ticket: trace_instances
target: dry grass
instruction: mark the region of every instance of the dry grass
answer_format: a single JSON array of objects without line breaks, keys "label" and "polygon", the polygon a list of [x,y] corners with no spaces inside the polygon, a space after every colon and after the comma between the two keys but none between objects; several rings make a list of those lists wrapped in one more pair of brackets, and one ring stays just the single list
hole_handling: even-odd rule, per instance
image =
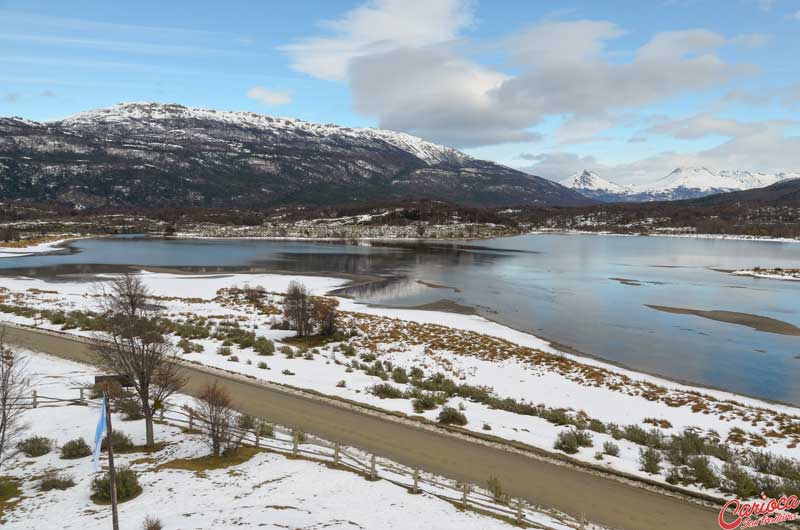
[{"label": "dry grass", "polygon": [[257,454],[265,452],[263,449],[252,447],[241,447],[231,454],[215,457],[210,455],[191,459],[177,459],[166,462],[157,466],[155,470],[168,469],[174,469],[190,471],[200,474],[206,471],[218,469],[222,469],[238,465],[248,461]]}]

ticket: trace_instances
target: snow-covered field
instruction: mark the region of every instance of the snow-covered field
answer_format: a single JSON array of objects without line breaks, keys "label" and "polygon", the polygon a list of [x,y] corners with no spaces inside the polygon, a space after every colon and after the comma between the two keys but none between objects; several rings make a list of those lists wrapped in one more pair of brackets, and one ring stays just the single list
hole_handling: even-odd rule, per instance
[{"label": "snow-covered field", "polygon": [[733,271],[731,274],[743,276],[749,276],[757,278],[783,280],[796,281],[800,281],[800,269],[766,269],[757,268],[753,269],[745,269]]},{"label": "snow-covered field", "polygon": [[[229,350],[221,350],[222,342],[212,336],[190,340],[200,350],[183,355],[188,360],[252,376],[260,379],[309,389],[395,411],[436,420],[442,404],[431,410],[415,411],[409,398],[381,399],[370,390],[385,381],[401,391],[413,391],[411,383],[393,381],[392,369],[419,370],[427,377],[441,372],[459,384],[487,387],[498,398],[553,409],[565,409],[568,415],[604,423],[657,428],[663,436],[678,435],[690,426],[705,437],[718,439],[734,451],[758,450],[796,459],[800,440],[800,409],[756,400],[725,392],[691,387],[558,351],[545,341],[476,316],[430,311],[368,307],[340,297],[342,327],[359,332],[345,341],[318,344],[315,348],[302,348],[288,339],[295,333],[270,327],[281,319],[277,314],[280,295],[269,294],[268,310],[255,310],[243,300],[220,290],[240,286],[260,286],[270,293],[284,292],[293,277],[278,275],[180,275],[142,272],[144,278],[172,320],[214,326],[227,322],[275,342],[276,354],[265,356],[233,344]],[[551,451],[558,436],[571,426],[547,420],[543,415],[526,415],[456,395],[446,405],[462,410],[469,422],[464,427]],[[62,311],[92,310],[96,303],[92,283],[50,282],[27,278],[0,279],[0,297],[7,304]],[[584,462],[664,482],[671,466],[664,462],[658,475],[641,472],[639,458],[642,446],[605,428],[592,433],[592,447],[581,447],[573,457]],[[335,278],[300,277],[314,294],[321,295],[344,282]],[[391,366],[384,375],[363,368],[378,360]],[[32,324],[32,318],[3,312],[2,318],[22,324]],[[606,442],[620,448],[617,457],[601,453]],[[726,463],[712,456],[710,462],[720,472]],[[63,326],[46,323],[42,327],[59,330]],[[702,491],[699,485],[686,485],[689,490]],[[92,332],[73,329],[69,332],[88,335]],[[720,497],[724,494],[712,489],[706,491]]]},{"label": "snow-covered field", "polygon": [[[261,452],[243,463],[219,469],[192,471],[157,467],[171,460],[204,457],[209,451],[199,434],[185,434],[175,426],[156,425],[157,440],[167,445],[157,452],[116,454],[117,467],[128,466],[137,471],[143,491],[139,496],[120,505],[121,528],[140,528],[146,516],[157,517],[166,529],[223,530],[245,528],[285,529],[289,528],[364,529],[463,529],[486,530],[511,528],[509,524],[493,518],[459,510],[449,503],[429,494],[411,495],[403,488],[384,480],[371,482],[352,472],[335,470],[311,461],[289,459],[277,454]],[[90,498],[90,485],[93,478],[91,456],[72,460],[61,459],[57,448],[46,455],[32,458],[17,454],[0,473],[21,481],[21,500],[0,521],[0,527],[14,530],[71,529],[91,530],[110,528],[111,507],[95,504]],[[27,434],[51,438],[58,448],[67,441],[82,437],[91,445],[99,412],[97,407],[63,406],[53,408],[41,407],[27,411],[25,418],[30,427]],[[40,353],[22,352],[27,360],[31,386],[43,397],[76,398],[76,387],[92,384],[93,368]],[[61,472],[71,477],[75,485],[65,490],[39,491],[40,477],[48,471]],[[122,421],[121,415],[113,414],[113,429],[127,433],[136,445],[145,443],[143,421]],[[545,514],[536,514],[534,520],[551,528],[563,530],[569,528]],[[178,396],[170,400],[177,404],[191,401],[186,396]],[[100,463],[105,467],[106,459],[104,454]]]},{"label": "snow-covered field", "polygon": [[59,246],[75,238],[63,237],[65,238],[54,239],[49,241],[19,246],[4,246],[0,245],[0,258],[7,257],[21,257],[31,255],[44,253],[59,250]]}]

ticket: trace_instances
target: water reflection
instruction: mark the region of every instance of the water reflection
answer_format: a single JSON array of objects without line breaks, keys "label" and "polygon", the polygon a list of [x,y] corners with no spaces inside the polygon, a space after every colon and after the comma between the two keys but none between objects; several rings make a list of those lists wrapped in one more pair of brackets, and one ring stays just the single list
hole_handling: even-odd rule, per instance
[{"label": "water reflection", "polygon": [[346,292],[360,301],[385,305],[416,306],[447,299],[516,328],[536,333],[577,349],[642,370],[758,396],[800,404],[800,385],[793,384],[800,375],[800,338],[764,333],[742,326],[648,309],[647,304],[707,310],[721,309],[761,315],[800,325],[800,282],[782,282],[732,276],[720,271],[748,267],[800,267],[800,244],[665,238],[538,235],[484,241],[474,244],[461,242],[348,244],[238,240],[185,240],[109,239],[75,242],[77,253],[0,259],[2,273],[35,276],[84,275],[125,269],[127,265],[171,268],[180,267],[200,273],[267,270],[302,273],[330,273],[377,277],[382,281],[357,285]]}]

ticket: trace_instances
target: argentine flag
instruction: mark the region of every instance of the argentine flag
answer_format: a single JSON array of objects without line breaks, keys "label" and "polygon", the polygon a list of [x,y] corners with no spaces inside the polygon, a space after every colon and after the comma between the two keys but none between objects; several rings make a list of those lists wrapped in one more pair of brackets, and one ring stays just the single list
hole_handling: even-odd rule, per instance
[{"label": "argentine flag", "polygon": [[93,469],[95,473],[100,470],[99,458],[101,447],[102,438],[107,429],[106,414],[106,398],[104,394],[101,402],[100,417],[96,428],[95,443],[93,457]]}]

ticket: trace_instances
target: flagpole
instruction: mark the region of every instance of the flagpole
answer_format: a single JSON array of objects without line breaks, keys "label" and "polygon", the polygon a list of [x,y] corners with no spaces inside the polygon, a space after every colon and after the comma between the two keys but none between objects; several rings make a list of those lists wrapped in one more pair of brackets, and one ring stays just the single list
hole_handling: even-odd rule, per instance
[{"label": "flagpole", "polygon": [[112,511],[112,518],[113,530],[119,530],[119,526],[117,504],[116,479],[116,473],[115,469],[112,442],[112,426],[111,419],[110,402],[108,394],[108,387],[106,386],[104,393],[106,404],[105,408],[107,428],[107,445],[109,465],[110,492]]}]

